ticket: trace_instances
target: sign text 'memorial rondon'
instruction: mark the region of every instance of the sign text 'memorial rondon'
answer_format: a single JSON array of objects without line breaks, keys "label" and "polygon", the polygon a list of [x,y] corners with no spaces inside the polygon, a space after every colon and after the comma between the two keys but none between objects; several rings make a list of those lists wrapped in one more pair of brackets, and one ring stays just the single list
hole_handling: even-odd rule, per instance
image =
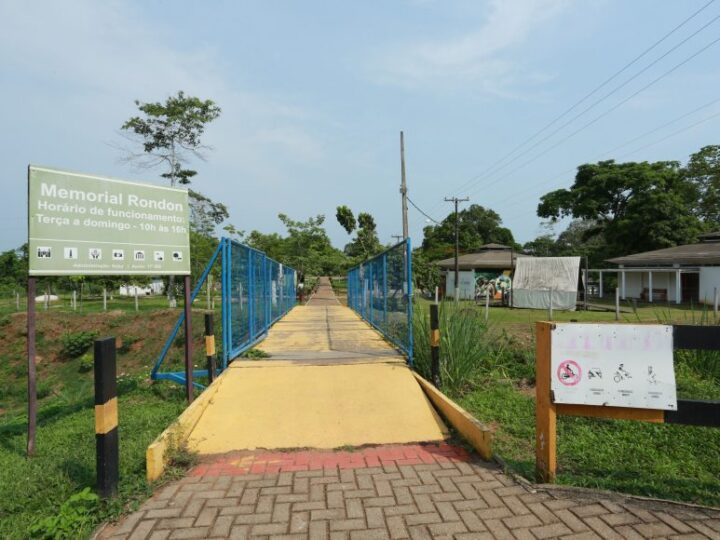
[{"label": "sign text 'memorial rondon'", "polygon": [[56,275],[188,275],[190,271],[188,194],[186,190],[118,180],[34,166],[29,166],[29,272],[31,276]]}]

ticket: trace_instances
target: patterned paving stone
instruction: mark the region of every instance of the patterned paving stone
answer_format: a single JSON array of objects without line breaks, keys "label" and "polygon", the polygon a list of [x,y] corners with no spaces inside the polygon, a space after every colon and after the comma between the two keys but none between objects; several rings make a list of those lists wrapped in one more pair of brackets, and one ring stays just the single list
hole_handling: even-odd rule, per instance
[{"label": "patterned paving stone", "polygon": [[189,472],[188,476],[161,489],[142,508],[100,532],[97,538],[130,539],[200,538],[327,539],[518,539],[701,538],[720,539],[720,511],[561,489],[555,490],[518,484],[495,466],[477,460],[462,448],[442,443],[365,448],[354,452],[305,451],[295,452],[241,452],[206,461]]}]

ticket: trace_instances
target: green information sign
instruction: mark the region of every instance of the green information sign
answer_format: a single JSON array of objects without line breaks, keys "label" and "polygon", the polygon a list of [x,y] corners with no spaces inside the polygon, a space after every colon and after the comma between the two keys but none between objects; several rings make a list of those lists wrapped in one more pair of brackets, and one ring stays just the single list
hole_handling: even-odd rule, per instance
[{"label": "green information sign", "polygon": [[70,275],[190,275],[189,225],[188,194],[186,190],[118,180],[34,166],[30,166],[28,175],[29,185],[29,275],[34,276]]}]

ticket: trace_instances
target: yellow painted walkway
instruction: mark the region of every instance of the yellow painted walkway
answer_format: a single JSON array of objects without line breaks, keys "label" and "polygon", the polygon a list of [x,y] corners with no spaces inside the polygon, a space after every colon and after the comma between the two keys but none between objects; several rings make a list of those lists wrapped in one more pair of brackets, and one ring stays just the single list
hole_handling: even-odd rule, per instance
[{"label": "yellow painted walkway", "polygon": [[405,359],[352,311],[337,302],[325,280],[317,294],[306,306],[297,306],[270,330],[268,337],[256,347],[272,355],[268,360],[236,360],[217,382],[219,387],[189,436],[190,446],[202,454],[216,454],[236,450],[262,448],[335,448],[346,446],[434,441],[446,438],[447,430],[405,364]]}]

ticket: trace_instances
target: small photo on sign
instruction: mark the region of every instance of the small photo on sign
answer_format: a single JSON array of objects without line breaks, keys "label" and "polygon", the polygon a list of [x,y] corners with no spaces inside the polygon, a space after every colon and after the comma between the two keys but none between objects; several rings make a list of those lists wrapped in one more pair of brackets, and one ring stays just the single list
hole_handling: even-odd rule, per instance
[{"label": "small photo on sign", "polygon": [[79,251],[79,249],[75,247],[65,247],[64,250],[64,259],[71,260],[73,260],[78,259]]},{"label": "small photo on sign", "polygon": [[88,251],[88,257],[92,260],[101,260],[102,258],[102,250],[99,248],[90,248]]},{"label": "small photo on sign", "polygon": [[134,253],[133,257],[135,261],[145,261],[145,252],[141,250],[135,250]]},{"label": "small photo on sign", "polygon": [[123,261],[124,259],[124,250],[120,249],[114,249],[112,252],[112,259],[116,261]]},{"label": "small photo on sign", "polygon": [[37,258],[46,259],[50,259],[52,256],[52,248],[50,247],[37,247]]},{"label": "small photo on sign", "polygon": [[162,262],[164,259],[164,251],[155,251],[154,254],[154,260],[157,262]]},{"label": "small photo on sign", "polygon": [[178,262],[182,261],[183,259],[183,255],[182,251],[175,251],[172,253],[172,257],[173,261]]}]

